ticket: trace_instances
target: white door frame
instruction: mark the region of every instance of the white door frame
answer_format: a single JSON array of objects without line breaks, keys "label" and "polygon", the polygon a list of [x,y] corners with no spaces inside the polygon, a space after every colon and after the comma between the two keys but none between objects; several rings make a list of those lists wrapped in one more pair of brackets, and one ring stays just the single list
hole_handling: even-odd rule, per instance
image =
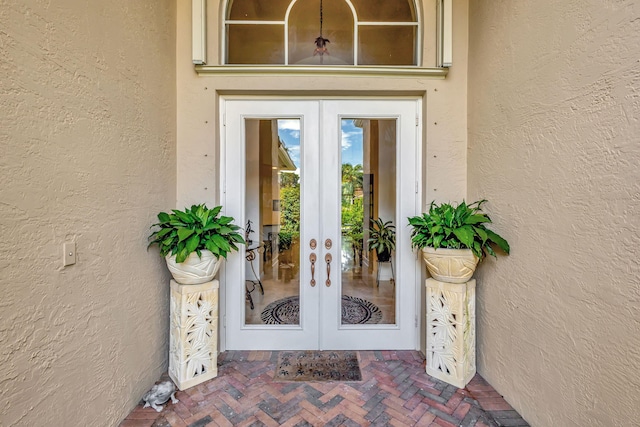
[{"label": "white door frame", "polygon": [[[308,150],[301,158],[307,175],[304,181],[320,186],[320,170],[311,163],[316,159],[325,164],[340,162],[339,120],[327,120],[322,114],[337,108],[338,117],[379,118],[402,118],[416,123],[410,134],[403,131],[402,123],[397,126],[397,141],[404,142],[397,150],[398,170],[413,169],[414,183],[396,181],[396,190],[403,207],[396,209],[398,245],[409,245],[409,229],[404,222],[406,216],[418,214],[421,208],[421,166],[422,152],[421,114],[422,99],[417,97],[331,98],[225,96],[220,98],[221,144],[220,150],[221,178],[221,201],[226,215],[235,216],[237,224],[245,224],[244,209],[237,210],[237,206],[244,205],[244,190],[245,162],[238,159],[238,155],[244,158],[245,151],[243,129],[244,118],[304,118],[317,113],[318,120],[306,120],[301,127],[301,136],[306,142],[301,149]],[[306,301],[318,301],[318,304],[307,304],[299,326],[278,325],[278,331],[286,333],[288,343],[279,345],[277,335],[269,325],[244,325],[244,300],[238,297],[238,289],[228,293],[226,287],[226,271],[239,268],[244,278],[244,248],[239,253],[230,255],[226,267],[220,272],[221,286],[220,314],[221,318],[220,348],[223,352],[228,346],[234,349],[259,349],[260,345],[254,346],[269,329],[274,337],[269,349],[312,349],[318,346],[322,349],[354,349],[352,343],[368,331],[376,335],[377,349],[419,349],[420,277],[420,261],[413,262],[413,271],[406,275],[412,279],[398,281],[403,285],[397,288],[396,325],[339,325],[337,321],[321,332],[306,333],[305,328],[317,320],[321,314],[339,319],[339,286],[323,289],[326,276],[324,265],[325,248],[323,244],[328,235],[326,229],[333,227],[332,241],[340,242],[340,208],[334,206],[335,214],[320,218],[319,212],[320,206],[333,206],[338,199],[331,196],[331,190],[320,190],[321,198],[304,197],[309,188],[303,188],[301,206],[307,213],[301,228],[301,260],[307,260],[310,252],[307,242],[312,238],[318,240],[316,279],[319,285],[312,289],[308,284],[310,278],[305,263],[300,266],[301,294],[301,305]],[[242,101],[251,101],[247,114],[227,114],[227,109],[242,105]],[[340,256],[334,250],[333,280],[338,282]],[[242,343],[227,329],[227,325],[241,325]],[[404,110],[390,115],[388,101],[405,101],[393,107]],[[401,327],[404,345],[396,344],[391,338]],[[240,175],[243,179],[227,180],[227,169],[234,164],[234,176]],[[341,338],[328,341],[327,330],[339,331]],[[320,292],[328,293],[335,303],[322,303]],[[228,132],[239,132],[240,138],[227,139]],[[332,145],[322,144],[333,133]],[[372,108],[375,101],[380,101],[380,109]],[[277,112],[273,111],[273,102],[278,102]],[[413,197],[408,198],[408,187]],[[399,310],[401,301],[405,310]],[[242,165],[241,170],[237,169],[238,162]]]}]

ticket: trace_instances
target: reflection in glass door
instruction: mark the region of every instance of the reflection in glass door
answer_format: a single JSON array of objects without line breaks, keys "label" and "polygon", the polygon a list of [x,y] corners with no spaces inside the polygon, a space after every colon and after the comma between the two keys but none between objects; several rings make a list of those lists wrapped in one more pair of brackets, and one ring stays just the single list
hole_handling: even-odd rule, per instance
[{"label": "reflection in glass door", "polygon": [[[299,325],[300,299],[300,224],[301,220],[300,201],[300,119],[246,119],[245,124],[246,145],[245,210],[246,214],[245,237],[247,241],[245,275],[245,296],[247,306],[245,310],[245,325],[269,324]],[[265,287],[269,293],[264,293]]]},{"label": "reflection in glass door", "polygon": [[395,324],[396,293],[394,272],[396,207],[396,121],[391,119],[341,119],[342,144],[341,167],[341,220],[342,324]]}]

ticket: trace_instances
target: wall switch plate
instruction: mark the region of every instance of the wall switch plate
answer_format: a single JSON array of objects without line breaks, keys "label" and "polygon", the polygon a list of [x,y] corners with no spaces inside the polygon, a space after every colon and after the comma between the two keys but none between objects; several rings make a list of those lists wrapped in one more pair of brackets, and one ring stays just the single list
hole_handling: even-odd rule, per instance
[{"label": "wall switch plate", "polygon": [[63,244],[63,266],[71,265],[76,263],[76,249],[75,242],[68,242]]}]

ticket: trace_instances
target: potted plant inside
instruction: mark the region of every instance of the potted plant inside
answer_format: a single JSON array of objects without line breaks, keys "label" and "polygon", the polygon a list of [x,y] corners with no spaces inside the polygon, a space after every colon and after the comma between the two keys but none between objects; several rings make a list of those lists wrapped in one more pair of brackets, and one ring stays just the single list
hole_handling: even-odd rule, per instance
[{"label": "potted plant inside", "polygon": [[391,253],[395,248],[395,227],[392,223],[392,221],[387,221],[385,222],[379,218],[373,221],[372,225],[369,229],[369,237],[368,241],[369,249],[376,251],[378,262],[388,262],[391,257]]},{"label": "potted plant inside", "polygon": [[149,246],[156,244],[160,247],[160,255],[165,257],[169,269],[176,282],[183,284],[197,284],[204,283],[213,279],[219,270],[221,259],[227,257],[228,253],[238,249],[237,244],[245,244],[244,238],[238,233],[239,226],[232,224],[233,218],[220,215],[222,207],[218,206],[212,209],[207,208],[205,204],[188,207],[184,211],[174,210],[170,213],[162,212],[158,214],[158,223],[151,225],[160,227],[149,236],[150,241]]},{"label": "potted plant inside", "polygon": [[483,199],[469,204],[462,202],[455,206],[447,203],[439,204],[432,202],[428,213],[408,218],[409,224],[413,228],[411,236],[412,246],[418,249],[422,249],[424,259],[430,273],[436,280],[451,283],[464,283],[471,278],[479,261],[484,258],[487,254],[496,257],[496,253],[491,245],[495,244],[508,255],[510,248],[506,240],[496,233],[486,228],[485,224],[491,223],[490,218],[481,211],[482,205],[487,201]]},{"label": "potted plant inside", "polygon": [[361,223],[359,226],[356,226],[350,229],[347,235],[347,240],[351,243],[354,263],[358,266],[362,267],[363,259],[363,239],[364,237]]}]

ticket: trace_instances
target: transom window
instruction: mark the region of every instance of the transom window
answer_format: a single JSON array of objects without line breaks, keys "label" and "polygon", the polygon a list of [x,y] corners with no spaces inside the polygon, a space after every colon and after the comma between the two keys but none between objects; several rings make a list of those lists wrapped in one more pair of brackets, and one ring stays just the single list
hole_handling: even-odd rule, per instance
[{"label": "transom window", "polygon": [[225,16],[225,64],[282,65],[359,65],[398,66],[417,65],[418,20],[414,0],[229,0]]}]

